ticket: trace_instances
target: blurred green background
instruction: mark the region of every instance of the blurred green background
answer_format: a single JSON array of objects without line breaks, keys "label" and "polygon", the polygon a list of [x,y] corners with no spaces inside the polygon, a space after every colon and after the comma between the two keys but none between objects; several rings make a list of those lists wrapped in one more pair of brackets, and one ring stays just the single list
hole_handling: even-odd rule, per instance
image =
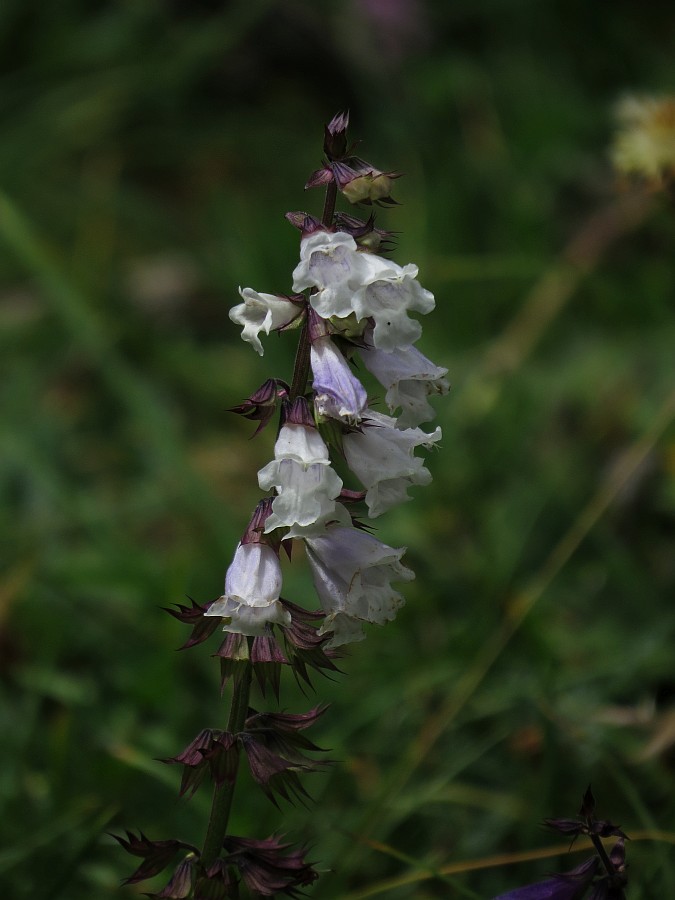
[{"label": "blurred green background", "polygon": [[[155,839],[175,837],[200,844],[209,804],[206,787],[189,802],[175,799],[180,772],[155,760],[180,751],[203,726],[223,727],[227,699],[219,700],[216,642],[178,654],[186,629],[159,609],[190,595],[203,602],[218,595],[233,549],[259,496],[254,473],[271,457],[272,432],[248,442],[254,427],[225,412],[271,375],[290,377],[294,338],[270,338],[260,360],[227,318],[240,284],[271,292],[289,291],[299,236],[282,218],[287,210],[321,211],[321,191],[303,193],[304,180],[320,162],[323,124],[347,107],[361,154],[381,168],[404,171],[395,188],[401,207],[379,213],[378,224],[401,232],[394,259],[419,264],[421,280],[438,298],[420,347],[451,372],[451,396],[437,402],[444,446],[429,459],[435,484],[377,523],[379,538],[408,548],[407,563],[418,572],[398,621],[355,646],[339,677],[306,699],[287,680],[281,705],[294,712],[326,699],[333,705],[312,735],[338,764],[309,780],[315,806],[278,812],[244,781],[239,788],[231,831],[261,837],[277,830],[312,845],[310,855],[325,872],[312,897],[485,898],[580,860],[576,856],[441,875],[441,867],[557,844],[538,824],[546,816],[574,815],[590,781],[602,814],[634,835],[675,828],[675,488],[673,256],[675,213],[667,198],[620,193],[609,163],[614,104],[626,92],[669,92],[675,87],[673,4],[408,0],[341,2],[172,0],[4,0],[0,6],[0,293],[2,548],[0,587],[0,881],[6,898],[126,898],[149,889],[118,886],[135,864],[105,832],[138,827]],[[675,897],[673,843],[638,839],[628,845],[633,898]],[[300,553],[284,586],[288,599],[314,606]]]}]

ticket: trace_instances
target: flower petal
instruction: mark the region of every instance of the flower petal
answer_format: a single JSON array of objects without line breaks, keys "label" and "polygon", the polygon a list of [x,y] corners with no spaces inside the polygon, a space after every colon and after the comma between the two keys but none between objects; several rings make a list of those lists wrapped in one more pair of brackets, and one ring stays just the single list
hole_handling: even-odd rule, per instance
[{"label": "flower petal", "polygon": [[398,428],[412,427],[433,419],[436,414],[426,398],[433,393],[444,394],[448,392],[447,369],[434,364],[413,346],[409,345],[389,351],[373,348],[359,350],[365,368],[387,389],[385,400],[392,414],[398,407],[402,410],[397,423]]},{"label": "flower petal", "polygon": [[301,305],[285,298],[270,294],[256,292],[251,288],[238,289],[245,302],[231,308],[229,314],[230,318],[234,323],[243,326],[242,339],[250,343],[262,357],[264,351],[258,335],[262,331],[268,334],[272,331],[286,326],[301,313],[302,309]]},{"label": "flower petal", "polygon": [[377,517],[394,505],[411,499],[406,492],[411,485],[427,485],[431,480],[431,476],[422,459],[414,455],[414,449],[419,446],[429,447],[441,439],[442,433],[439,427],[430,435],[418,428],[399,429],[395,419],[372,410],[366,410],[361,430],[343,436],[343,450],[349,467],[367,490],[365,499],[371,518]]},{"label": "flower petal", "polygon": [[382,623],[393,620],[397,610],[404,602],[402,595],[391,587],[391,581],[408,581],[414,579],[414,573],[399,562],[406,548],[394,549],[384,544],[369,534],[356,528],[338,525],[330,528],[322,536],[306,539],[306,548],[316,590],[327,617],[319,633],[333,632],[332,637],[326,646],[331,647],[362,639],[361,622]]}]

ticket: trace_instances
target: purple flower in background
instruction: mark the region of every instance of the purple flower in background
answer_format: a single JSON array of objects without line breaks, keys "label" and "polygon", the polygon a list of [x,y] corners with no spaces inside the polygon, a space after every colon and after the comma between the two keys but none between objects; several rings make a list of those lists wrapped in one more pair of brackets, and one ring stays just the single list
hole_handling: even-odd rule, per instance
[{"label": "purple flower in background", "polygon": [[599,864],[598,858],[594,856],[585,861],[574,869],[562,874],[554,875],[551,879],[522,887],[496,897],[492,900],[580,900],[596,874]]},{"label": "purple flower in background", "polygon": [[413,51],[425,43],[429,31],[427,17],[426,4],[418,0],[356,0],[356,6],[361,15],[369,24],[371,31],[371,40],[377,42],[378,56],[395,63],[399,62]]},{"label": "purple flower in background", "polygon": [[[627,883],[624,840],[628,839],[617,825],[605,820],[595,818],[595,800],[590,785],[584,795],[578,817],[574,819],[566,818],[547,819],[544,824],[563,834],[572,836],[574,841],[580,834],[588,835],[597,853],[568,872],[553,875],[550,879],[521,887],[500,895],[492,900],[580,900],[588,895],[588,900],[625,900],[624,888]],[[619,836],[608,856],[602,842],[601,837]]]}]

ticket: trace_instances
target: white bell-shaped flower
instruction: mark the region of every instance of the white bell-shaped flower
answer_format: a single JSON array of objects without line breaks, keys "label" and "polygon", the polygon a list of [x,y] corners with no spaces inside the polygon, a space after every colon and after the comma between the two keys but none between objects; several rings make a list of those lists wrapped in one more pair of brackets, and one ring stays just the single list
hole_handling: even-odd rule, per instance
[{"label": "white bell-shaped flower", "polygon": [[431,476],[422,459],[414,455],[414,449],[419,446],[429,447],[441,439],[441,428],[428,435],[419,428],[399,429],[395,419],[372,410],[366,410],[361,430],[343,436],[343,449],[348,466],[367,490],[365,500],[371,518],[377,517],[393,506],[411,499],[406,492],[411,485],[427,485],[431,480]]},{"label": "white bell-shaped flower", "polygon": [[331,467],[320,463],[304,465],[291,459],[273,460],[258,473],[258,479],[261,489],[268,490],[275,487],[278,493],[273,502],[272,512],[267,521],[265,531],[269,532],[280,527],[287,527],[291,529],[287,537],[301,536],[313,530],[318,531],[324,530],[325,524],[336,511],[336,499],[339,495],[342,487],[342,481]]},{"label": "white bell-shaped flower", "polygon": [[307,539],[305,543],[314,584],[327,617],[319,633],[333,633],[326,646],[333,647],[363,639],[362,625],[366,622],[380,624],[393,620],[398,609],[404,602],[402,595],[391,586],[391,581],[409,581],[415,578],[414,573],[400,562],[406,548],[394,549],[384,544],[371,535],[354,527],[333,526],[320,536]]},{"label": "white bell-shaped flower", "polygon": [[374,277],[358,289],[352,298],[351,307],[358,320],[368,317],[374,319],[373,341],[375,348],[383,350],[392,350],[408,346],[413,343],[421,336],[422,330],[420,323],[406,315],[410,311],[427,314],[434,309],[435,303],[433,294],[421,286],[417,279],[418,267],[412,264],[401,267],[394,263],[387,261],[386,269],[379,273],[373,273]]},{"label": "white bell-shaped flower", "polygon": [[282,527],[291,529],[285,537],[297,537],[324,532],[327,523],[349,521],[349,516],[343,505],[337,502],[343,483],[331,466],[328,449],[312,421],[307,402],[300,397],[287,415],[275,445],[275,458],[258,472],[258,482],[262,490],[276,489],[277,495],[272,499],[271,512],[265,523],[265,534]]},{"label": "white bell-shaped flower", "polygon": [[291,621],[289,612],[284,609],[279,600],[282,583],[282,574],[278,556],[274,549],[266,543],[239,543],[234,558],[226,574],[224,595],[210,605],[205,615],[225,618],[224,631],[254,636],[265,634],[270,624],[289,625]]},{"label": "white bell-shaped flower", "polygon": [[397,428],[413,427],[433,419],[436,413],[426,398],[432,394],[445,394],[450,389],[446,377],[448,369],[437,366],[412,345],[388,351],[375,348],[360,349],[360,355],[365,367],[387,390],[385,400],[391,413],[400,408],[401,412],[397,420]]}]

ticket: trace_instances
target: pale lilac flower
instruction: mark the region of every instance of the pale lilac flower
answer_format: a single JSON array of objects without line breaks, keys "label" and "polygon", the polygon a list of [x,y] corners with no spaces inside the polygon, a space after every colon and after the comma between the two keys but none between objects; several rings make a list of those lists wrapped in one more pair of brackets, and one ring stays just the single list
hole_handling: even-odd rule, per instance
[{"label": "pale lilac flower", "polygon": [[263,330],[267,335],[272,330],[277,330],[290,324],[302,311],[302,304],[294,302],[287,298],[265,293],[259,293],[251,288],[239,288],[239,292],[245,302],[230,308],[229,317],[233,322],[243,327],[242,339],[250,343],[262,357],[264,351],[258,335]]},{"label": "pale lilac flower", "polygon": [[341,420],[352,425],[358,423],[367,404],[367,394],[364,387],[352,372],[346,360],[327,334],[313,339],[311,346],[311,366],[313,374],[313,389],[315,393],[315,407],[319,415]]},{"label": "pale lilac flower", "polygon": [[414,449],[419,446],[430,447],[442,438],[441,429],[437,428],[433,433],[428,434],[418,428],[399,429],[395,419],[375,411],[367,409],[360,430],[343,435],[343,449],[347,463],[367,491],[365,499],[371,518],[377,517],[394,505],[411,499],[406,492],[411,485],[425,485],[431,482],[431,476],[422,459],[414,455]]},{"label": "pale lilac flower", "polygon": [[364,366],[387,390],[385,400],[392,414],[399,407],[401,411],[396,427],[403,428],[416,426],[434,418],[435,412],[426,399],[431,393],[446,394],[450,386],[445,376],[448,370],[433,363],[412,345],[411,345],[389,351],[382,350],[372,347],[359,350]]},{"label": "pale lilac flower", "polygon": [[404,599],[391,585],[391,581],[411,581],[415,574],[400,562],[406,548],[394,549],[384,544],[371,535],[354,527],[332,526],[323,535],[306,539],[305,545],[315,587],[327,617],[319,633],[333,633],[326,647],[333,647],[364,639],[362,625],[366,622],[380,624],[393,620]]},{"label": "pale lilac flower", "polygon": [[285,537],[297,537],[309,534],[321,533],[329,522],[349,520],[348,513],[342,505],[335,502],[342,488],[342,481],[331,467],[328,449],[312,421],[307,402],[299,397],[287,414],[275,446],[275,458],[258,472],[259,486],[264,490],[276,489],[277,494],[272,500],[271,513],[264,524],[266,534],[280,527],[291,528]]},{"label": "pale lilac flower", "polygon": [[[520,887],[506,893],[499,895],[492,900],[581,900],[594,878],[599,868],[599,858],[595,856],[586,860],[570,871],[558,874],[547,880]],[[606,890],[608,886],[606,882],[601,882],[602,888],[606,888],[603,893],[593,893],[593,897],[599,897],[624,896],[623,891],[619,894],[608,894]]]},{"label": "pale lilac flower", "polygon": [[226,574],[224,595],[209,606],[205,616],[218,616],[225,619],[224,630],[252,636],[266,634],[268,624],[291,625],[290,615],[282,606],[279,600],[282,583],[282,574],[277,552],[260,534],[260,529],[269,511],[269,500],[264,500],[259,505],[244,535],[235,552],[234,558]]}]

